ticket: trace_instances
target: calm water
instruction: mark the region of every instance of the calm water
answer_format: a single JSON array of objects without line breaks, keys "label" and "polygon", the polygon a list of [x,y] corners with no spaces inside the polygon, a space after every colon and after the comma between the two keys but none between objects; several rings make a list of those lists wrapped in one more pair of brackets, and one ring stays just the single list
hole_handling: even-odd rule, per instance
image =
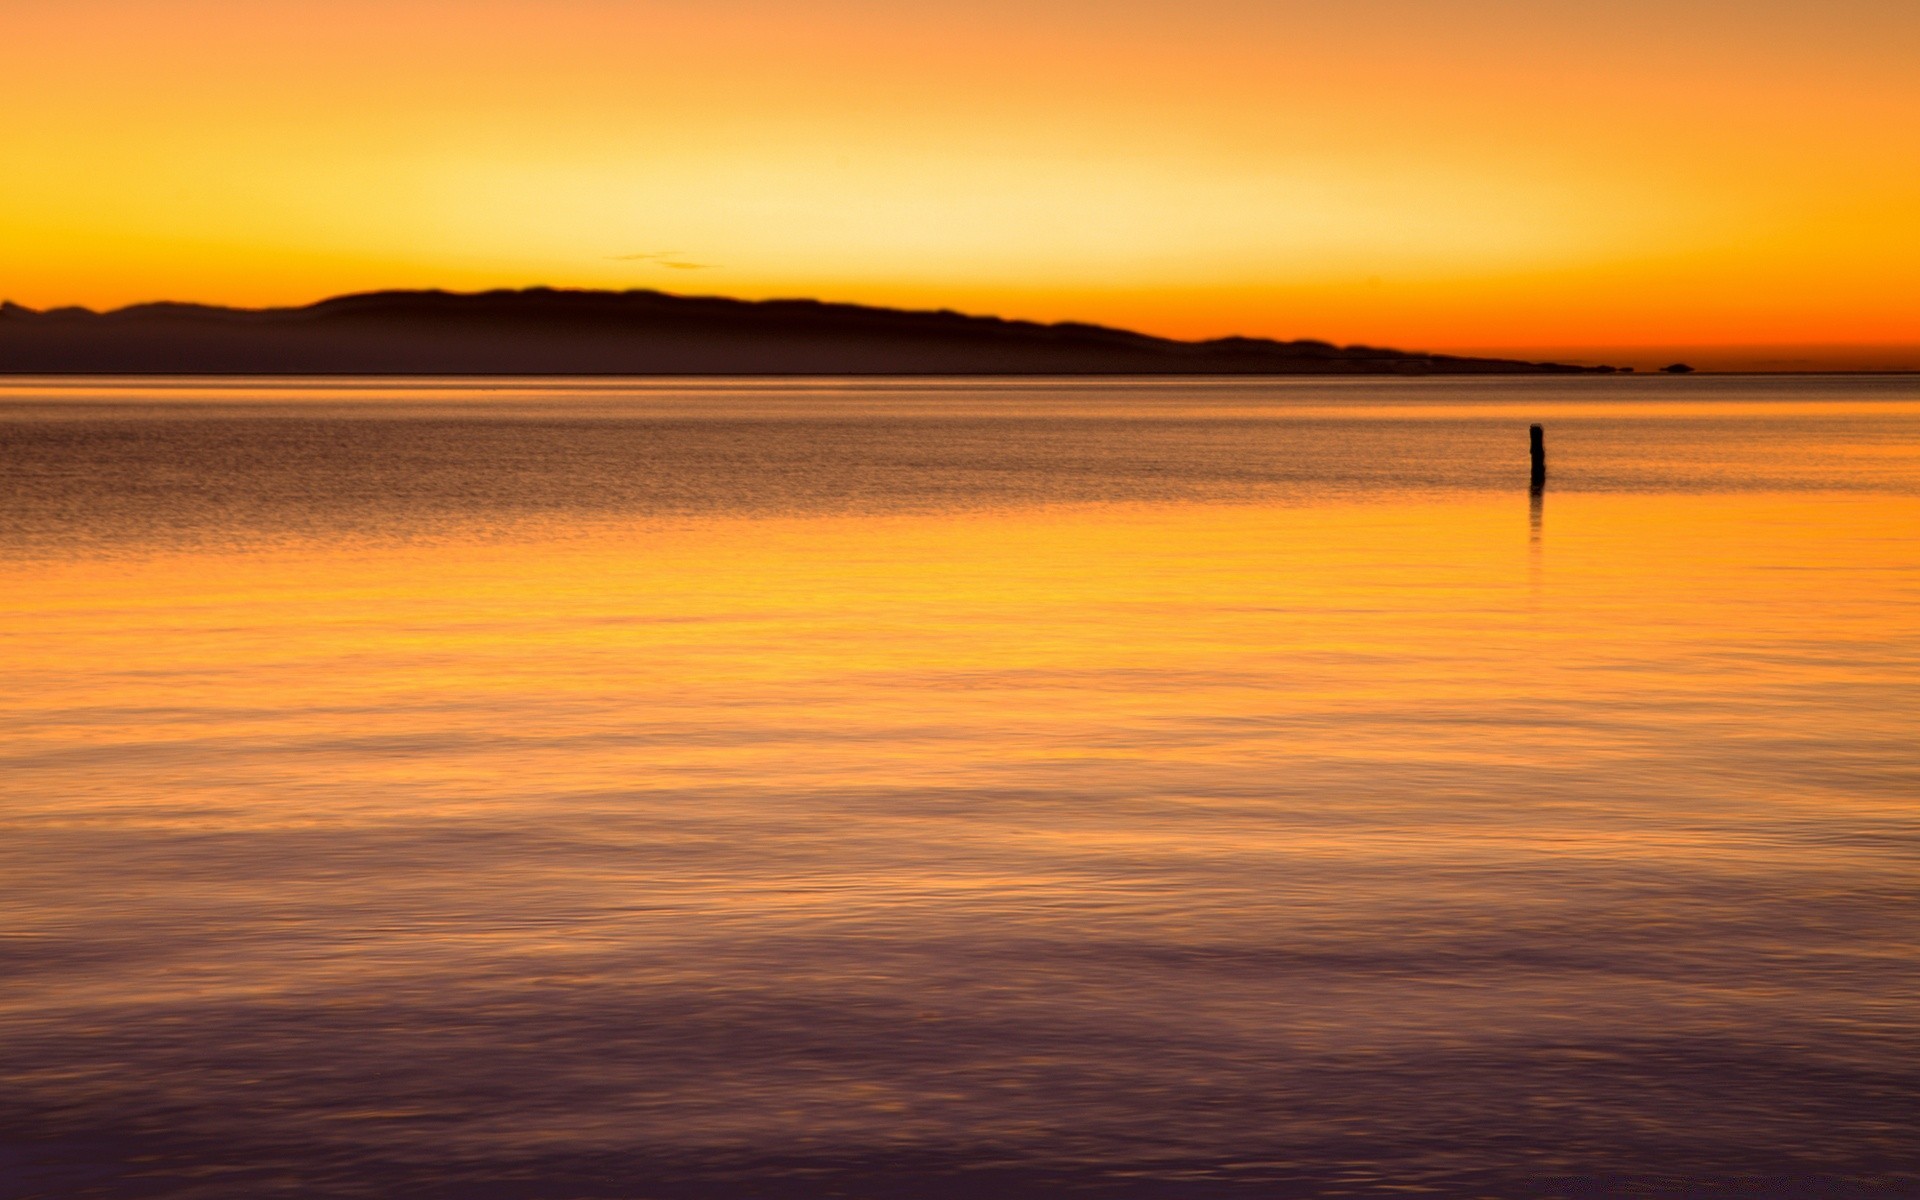
[{"label": "calm water", "polygon": [[[0,405],[0,1195],[129,1197],[1040,1197],[1920,1196],[1920,379],[1656,379],[844,384],[5,382]],[[1546,423],[1553,478],[1538,501],[1526,492],[1526,424]]]}]

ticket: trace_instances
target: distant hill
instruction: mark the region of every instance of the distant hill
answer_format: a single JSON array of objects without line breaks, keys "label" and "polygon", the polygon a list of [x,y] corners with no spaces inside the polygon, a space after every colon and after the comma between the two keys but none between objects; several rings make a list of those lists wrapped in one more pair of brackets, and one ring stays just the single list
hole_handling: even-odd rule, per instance
[{"label": "distant hill", "polygon": [[1067,375],[1580,373],[1594,368],[1247,338],[1184,342],[1086,324],[1050,324],[798,300],[752,301],[683,297],[648,291],[611,292],[537,289],[469,294],[402,290],[345,296],[298,308],[246,310],[176,303],[143,304],[109,312],[0,305],[0,374],[713,375]]}]

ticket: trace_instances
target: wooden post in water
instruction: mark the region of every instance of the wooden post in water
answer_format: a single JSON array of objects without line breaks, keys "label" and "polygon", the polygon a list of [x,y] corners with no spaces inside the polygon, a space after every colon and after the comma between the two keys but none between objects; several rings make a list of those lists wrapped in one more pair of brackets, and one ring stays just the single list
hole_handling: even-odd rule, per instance
[{"label": "wooden post in water", "polygon": [[1546,465],[1543,426],[1539,424],[1530,425],[1531,489],[1537,492],[1544,487],[1546,476]]}]

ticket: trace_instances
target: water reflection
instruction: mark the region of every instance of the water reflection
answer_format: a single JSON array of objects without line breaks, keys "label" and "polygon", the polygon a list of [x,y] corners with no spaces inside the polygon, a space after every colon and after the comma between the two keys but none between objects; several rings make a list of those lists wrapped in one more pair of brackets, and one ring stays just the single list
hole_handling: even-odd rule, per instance
[{"label": "water reflection", "polygon": [[1647,489],[1671,440],[1630,414],[1575,419],[1582,392],[1557,394],[1554,571],[1539,572],[1543,491],[1529,494],[1529,549],[1517,545],[1513,406],[1446,418],[1249,414],[1139,413],[1093,393],[1045,399],[1053,415],[1003,414],[992,388],[979,405],[902,419],[883,399],[821,415],[728,411],[583,417],[567,394],[502,414],[306,413],[12,414],[4,533],[0,950],[0,1127],[29,1194],[478,1196],[1145,1195],[1715,1195],[1770,1176],[1788,1196],[1910,1191],[1920,1040],[1913,713],[1920,694],[1920,492],[1913,471],[1917,407],[1691,415],[1689,490]]}]

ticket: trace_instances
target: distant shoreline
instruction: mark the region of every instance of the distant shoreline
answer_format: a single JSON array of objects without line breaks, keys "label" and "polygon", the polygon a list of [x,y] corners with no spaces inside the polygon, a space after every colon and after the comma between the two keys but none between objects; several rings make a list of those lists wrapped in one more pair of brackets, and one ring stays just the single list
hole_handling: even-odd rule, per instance
[{"label": "distant shoreline", "polygon": [[1242,380],[1262,378],[1315,380],[1529,377],[1575,375],[1633,380],[1663,380],[1691,378],[1920,378],[1920,369],[1734,370],[1697,369],[1688,376],[1669,376],[1657,371],[1613,370],[1538,371],[1222,372],[985,372],[922,371],[830,372],[716,371],[685,372],[478,371],[349,371],[87,370],[17,370],[0,366],[0,381],[43,379],[177,380],[198,378],[296,380],[300,379],[413,380],[495,381],[508,379],[721,381],[726,380],[808,381],[841,379],[862,380],[1093,380]]},{"label": "distant shoreline", "polygon": [[0,304],[0,376],[158,376],[779,377],[1160,377],[1511,375],[1609,375],[1629,369],[1243,337],[1187,342],[1090,324],[1036,322],[801,300],[748,301],[655,293],[533,289],[462,294],[437,291],[393,291],[344,296],[301,307],[253,310],[178,303],[143,304],[103,313],[71,308],[42,311]]}]

